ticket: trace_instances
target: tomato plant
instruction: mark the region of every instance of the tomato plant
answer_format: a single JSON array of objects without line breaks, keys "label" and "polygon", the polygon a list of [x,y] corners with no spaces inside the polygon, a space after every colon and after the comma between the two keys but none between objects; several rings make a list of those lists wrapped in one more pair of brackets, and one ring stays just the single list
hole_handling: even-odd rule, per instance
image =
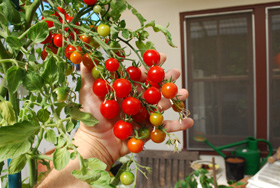
[{"label": "tomato plant", "polygon": [[[29,187],[34,187],[38,182],[38,165],[49,167],[51,161],[54,169],[58,171],[64,169],[71,160],[78,159],[81,168],[74,170],[70,174],[92,186],[101,187],[114,187],[118,184],[119,176],[112,182],[106,170],[106,164],[99,160],[90,158],[84,160],[76,143],[72,143],[71,131],[76,129],[77,121],[92,136],[97,132],[101,135],[108,134],[105,140],[97,139],[101,145],[115,147],[123,149],[118,155],[129,152],[138,153],[142,151],[144,146],[143,138],[148,140],[151,128],[163,123],[161,119],[157,119],[154,114],[160,111],[161,94],[172,101],[179,109],[180,116],[185,111],[179,99],[174,97],[174,91],[168,87],[160,63],[160,55],[155,48],[155,44],[149,40],[149,33],[147,28],[164,34],[170,46],[174,46],[171,35],[166,27],[162,27],[154,22],[147,22],[140,13],[125,0],[87,0],[79,1],[71,0],[63,1],[59,0],[45,1],[43,5],[41,0],[20,1],[21,5],[14,4],[18,1],[2,0],[0,11],[1,20],[0,45],[0,76],[1,80],[0,89],[0,175],[2,171],[3,162],[11,159],[8,169],[8,174],[15,174],[22,170],[27,164],[30,168]],[[130,11],[140,23],[140,28],[130,28],[122,14],[125,11]],[[51,157],[43,154],[40,148],[43,141],[49,142],[55,150]],[[146,167],[141,166],[134,160],[132,155],[129,164],[133,161],[136,171]],[[127,180],[125,175],[120,180],[125,184],[129,184],[133,178]],[[95,147],[97,142],[89,146]],[[101,178],[88,178],[89,172],[91,177]],[[19,12],[15,7],[20,7]],[[79,97],[81,102],[77,103]]]},{"label": "tomato plant", "polygon": [[135,153],[139,153],[143,150],[144,146],[144,142],[140,139],[134,138],[134,137],[130,139],[129,140],[127,145],[130,152]]},{"label": "tomato plant", "polygon": [[114,128],[113,130],[116,137],[120,139],[126,139],[131,136],[133,132],[133,128],[132,125],[128,122],[122,121],[124,120],[120,120],[118,121],[114,124]]}]

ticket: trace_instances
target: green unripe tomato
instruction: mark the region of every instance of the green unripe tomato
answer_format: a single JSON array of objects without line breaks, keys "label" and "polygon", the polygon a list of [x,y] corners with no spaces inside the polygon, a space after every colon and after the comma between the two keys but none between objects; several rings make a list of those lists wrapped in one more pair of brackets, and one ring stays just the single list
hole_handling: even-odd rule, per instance
[{"label": "green unripe tomato", "polygon": [[93,12],[98,14],[99,13],[101,12],[102,8],[100,5],[95,5],[93,8]]},{"label": "green unripe tomato", "polygon": [[97,48],[101,45],[97,42],[95,42],[97,41],[93,39],[95,38],[91,38],[91,40],[89,44],[93,47],[96,48]]},{"label": "green unripe tomato", "polygon": [[126,171],[122,173],[120,177],[120,179],[121,183],[125,185],[129,185],[133,183],[134,181],[134,175],[133,173],[129,171]]},{"label": "green unripe tomato", "polygon": [[68,76],[73,72],[73,66],[69,63],[67,63],[66,66],[65,75]]},{"label": "green unripe tomato", "polygon": [[95,66],[92,70],[92,74],[93,78],[97,79],[101,77],[101,75],[104,71],[105,68],[103,66],[99,65]]},{"label": "green unripe tomato", "polygon": [[99,35],[105,37],[109,35],[110,33],[110,27],[108,25],[104,24],[100,24],[97,28],[97,31]]},{"label": "green unripe tomato", "polygon": [[141,139],[148,139],[150,136],[150,131],[147,127],[143,127],[139,129],[139,137],[141,137]]},{"label": "green unripe tomato", "polygon": [[155,126],[158,126],[162,124],[163,123],[163,119],[164,119],[162,114],[160,113],[155,112],[151,113],[151,114],[149,119],[151,124]]},{"label": "green unripe tomato", "polygon": [[115,52],[119,51],[119,50],[121,47],[121,45],[116,41],[112,41],[109,45],[113,50]]},{"label": "green unripe tomato", "polygon": [[60,87],[56,89],[57,98],[57,102],[63,102],[67,99],[69,91],[69,88],[67,87]]}]

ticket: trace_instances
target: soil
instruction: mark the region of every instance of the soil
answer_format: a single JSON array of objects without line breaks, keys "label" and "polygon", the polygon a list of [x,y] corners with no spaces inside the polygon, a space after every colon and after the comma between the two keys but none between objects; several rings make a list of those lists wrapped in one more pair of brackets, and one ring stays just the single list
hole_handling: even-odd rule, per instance
[{"label": "soil", "polygon": [[244,162],[244,160],[236,157],[232,157],[234,158],[230,158],[226,159],[227,162],[234,163],[240,163]]}]

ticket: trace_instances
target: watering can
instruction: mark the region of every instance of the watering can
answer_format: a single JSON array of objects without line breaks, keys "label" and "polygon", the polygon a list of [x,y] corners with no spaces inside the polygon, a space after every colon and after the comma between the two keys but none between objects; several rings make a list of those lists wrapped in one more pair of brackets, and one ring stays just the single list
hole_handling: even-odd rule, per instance
[{"label": "watering can", "polygon": [[[218,147],[213,146],[205,137],[201,136],[197,136],[193,139],[199,142],[204,142],[210,146],[212,148],[220,155],[225,158],[226,156],[225,154],[221,152],[223,150],[229,148],[238,146],[234,152],[233,151],[233,155],[238,156],[244,157],[246,162],[245,170],[245,174],[248,175],[253,175],[257,173],[260,169],[260,168],[267,160],[267,158],[273,154],[273,148],[272,146],[267,140],[263,139],[257,139],[253,137],[247,137],[246,140],[241,141],[234,143]],[[269,147],[269,153],[265,158],[261,158],[260,154],[260,150],[258,148],[258,142],[265,142]]]}]

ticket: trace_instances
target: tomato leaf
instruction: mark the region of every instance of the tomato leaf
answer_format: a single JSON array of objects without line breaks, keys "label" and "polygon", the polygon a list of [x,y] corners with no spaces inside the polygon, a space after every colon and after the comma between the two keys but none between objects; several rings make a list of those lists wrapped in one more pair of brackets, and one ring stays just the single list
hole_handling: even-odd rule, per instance
[{"label": "tomato leaf", "polygon": [[7,44],[12,48],[16,50],[19,50],[22,46],[22,42],[16,37],[12,36],[8,36],[6,39]]},{"label": "tomato leaf", "polygon": [[49,33],[48,28],[48,24],[45,22],[38,22],[38,23],[31,27],[29,30],[27,34],[28,38],[32,40],[35,43],[39,43],[43,41],[48,37]]},{"label": "tomato leaf", "polygon": [[77,80],[75,91],[80,91],[81,87],[81,77],[78,77]]},{"label": "tomato leaf", "polygon": [[58,67],[55,60],[53,56],[52,55],[49,59],[43,62],[43,71],[42,76],[46,82],[50,84],[51,85],[57,83],[58,81],[59,74],[58,73]]},{"label": "tomato leaf", "polygon": [[2,120],[1,123],[0,127],[1,126],[13,125],[16,121],[15,113],[12,105],[9,101],[3,101],[1,102],[0,103],[0,112]]},{"label": "tomato leaf", "polygon": [[96,181],[101,177],[101,173],[97,171],[93,170],[87,170],[85,175],[84,173],[83,175],[82,170],[73,170],[72,173],[72,175],[76,177],[76,178],[86,182],[88,183],[91,182]]},{"label": "tomato leaf", "polygon": [[89,184],[93,187],[96,188],[110,188],[114,187],[110,185],[110,176],[108,172],[107,171],[95,170],[101,174],[100,178],[99,178],[95,181]]},{"label": "tomato leaf", "polygon": [[57,137],[57,143],[55,144],[56,148],[60,148],[65,145],[66,141],[65,140],[62,136],[58,136],[60,137]]},{"label": "tomato leaf", "polygon": [[22,82],[24,77],[25,77],[25,73],[24,69],[21,68],[16,66],[13,66],[9,68],[7,74],[7,86],[9,90],[9,92],[13,93],[17,91],[17,89]]},{"label": "tomato leaf", "polygon": [[38,92],[42,89],[43,85],[43,79],[38,73],[34,72],[29,72],[25,75],[27,76],[23,79],[23,86],[28,90],[32,92]]},{"label": "tomato leaf", "polygon": [[66,124],[66,130],[67,132],[71,132],[74,128],[75,126],[73,122],[72,121],[68,121]]},{"label": "tomato leaf", "polygon": [[55,144],[57,143],[57,140],[55,131],[51,129],[47,130],[47,131],[44,136],[44,137],[47,141],[52,143]]},{"label": "tomato leaf", "polygon": [[144,26],[144,23],[146,20],[138,11],[129,4],[127,2],[128,9],[132,11],[132,12],[138,19],[141,25],[141,27]]},{"label": "tomato leaf", "polygon": [[12,126],[0,127],[0,162],[9,158],[15,158],[29,151],[29,150],[31,146],[30,139],[31,141],[34,136],[34,134],[38,131],[40,127],[34,126],[30,123],[32,122],[25,121],[18,123],[17,123]]},{"label": "tomato leaf", "polygon": [[99,121],[89,113],[84,112],[80,111],[79,107],[80,106],[71,104],[65,107],[65,112],[66,114],[71,116],[73,119],[82,121],[82,122],[88,126],[94,126],[99,123]]},{"label": "tomato leaf", "polygon": [[117,22],[118,21],[120,17],[122,12],[125,10],[126,10],[126,4],[125,2],[127,1],[123,0],[118,0],[114,1],[111,1],[111,11],[112,9],[111,13],[112,19]]},{"label": "tomato leaf", "polygon": [[157,30],[162,32],[165,36],[168,44],[172,47],[178,47],[174,44],[173,43],[171,33],[167,30],[168,29],[160,25],[158,25],[156,24],[153,28],[156,32]]},{"label": "tomato leaf", "polygon": [[69,162],[70,158],[70,154],[66,147],[62,147],[64,148],[60,148],[56,149],[53,155],[53,164],[55,169],[58,170],[62,170]]},{"label": "tomato leaf", "polygon": [[126,39],[130,38],[129,37],[130,32],[129,31],[128,29],[123,29],[122,32],[122,36]]},{"label": "tomato leaf", "polygon": [[88,159],[84,159],[85,163],[89,169],[90,168],[92,170],[105,170],[107,167],[107,165],[103,162],[96,158],[90,158]]},{"label": "tomato leaf", "polygon": [[9,164],[8,168],[8,172],[9,174],[13,174],[17,173],[22,170],[25,166],[27,161],[27,158],[25,154],[24,154],[22,155],[21,155],[11,160],[11,162]]},{"label": "tomato leaf", "polygon": [[19,24],[20,22],[20,16],[19,12],[15,9],[15,5],[11,2],[13,1],[7,0],[2,0],[2,2],[0,6],[2,9],[2,11],[7,20],[12,24]]}]

